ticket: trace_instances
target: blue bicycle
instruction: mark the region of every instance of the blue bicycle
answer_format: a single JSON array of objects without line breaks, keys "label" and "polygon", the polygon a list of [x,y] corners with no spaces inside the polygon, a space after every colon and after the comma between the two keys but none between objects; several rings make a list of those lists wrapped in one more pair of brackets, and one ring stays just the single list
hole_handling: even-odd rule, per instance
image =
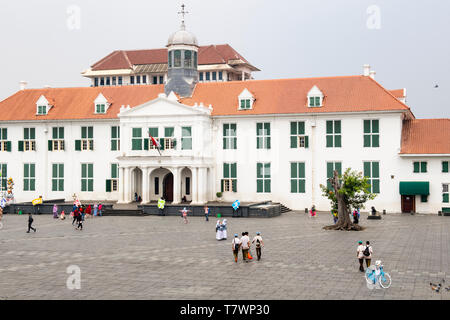
[{"label": "blue bicycle", "polygon": [[385,272],[384,273],[383,265],[382,265],[380,260],[379,260],[375,262],[375,268],[367,268],[365,275],[366,280],[368,284],[372,284],[373,285],[377,283],[378,282],[379,283],[381,287],[386,289],[390,287],[391,283],[391,278],[389,274]]}]

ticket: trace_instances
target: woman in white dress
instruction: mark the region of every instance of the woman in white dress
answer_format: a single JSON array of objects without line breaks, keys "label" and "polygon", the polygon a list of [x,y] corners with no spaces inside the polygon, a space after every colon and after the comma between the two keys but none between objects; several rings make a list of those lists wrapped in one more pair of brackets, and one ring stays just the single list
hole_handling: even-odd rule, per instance
[{"label": "woman in white dress", "polygon": [[222,240],[222,238],[221,223],[220,219],[219,219],[216,224],[216,238],[218,241]]},{"label": "woman in white dress", "polygon": [[222,240],[227,240],[227,219],[224,219],[222,223]]}]

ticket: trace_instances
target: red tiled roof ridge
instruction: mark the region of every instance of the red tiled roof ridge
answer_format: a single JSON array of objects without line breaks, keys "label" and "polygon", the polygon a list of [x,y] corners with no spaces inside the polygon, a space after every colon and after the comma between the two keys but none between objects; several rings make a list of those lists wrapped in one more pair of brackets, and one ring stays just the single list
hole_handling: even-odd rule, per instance
[{"label": "red tiled roof ridge", "polygon": [[[415,117],[411,110],[409,106],[408,106],[397,98],[397,97],[392,94],[389,90],[385,88],[379,83],[371,77],[369,76],[370,77],[366,77],[375,83],[383,90],[393,98],[396,102],[401,104],[402,106],[408,110],[409,110],[410,114],[415,118]],[[361,77],[365,77],[367,76],[363,76]]]},{"label": "red tiled roof ridge", "polygon": [[102,64],[106,62],[112,57],[116,54],[122,54],[122,56],[126,59],[128,63],[128,67],[131,68],[132,66],[124,50],[115,50],[110,54],[99,61],[92,65],[91,64],[91,68],[97,68],[101,66]]}]

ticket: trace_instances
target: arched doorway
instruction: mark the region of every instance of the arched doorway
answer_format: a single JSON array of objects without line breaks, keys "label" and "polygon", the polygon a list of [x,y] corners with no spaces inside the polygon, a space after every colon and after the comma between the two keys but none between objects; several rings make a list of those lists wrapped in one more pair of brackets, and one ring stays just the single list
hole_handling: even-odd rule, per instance
[{"label": "arched doorway", "polygon": [[139,168],[134,168],[131,177],[132,179],[131,187],[132,186],[131,194],[131,198],[134,203],[135,200],[135,194],[136,194],[141,197],[142,197],[142,189],[143,177],[143,173],[141,169]]},{"label": "arched doorway", "polygon": [[163,196],[165,200],[169,202],[173,202],[173,182],[174,184],[173,178],[173,174],[171,173],[169,173],[165,175],[163,181]]}]

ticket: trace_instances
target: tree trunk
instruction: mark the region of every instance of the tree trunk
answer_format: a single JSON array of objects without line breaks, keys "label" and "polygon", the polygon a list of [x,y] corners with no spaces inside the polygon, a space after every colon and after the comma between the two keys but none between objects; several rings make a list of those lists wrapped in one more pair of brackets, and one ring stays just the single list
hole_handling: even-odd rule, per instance
[{"label": "tree trunk", "polygon": [[353,224],[350,219],[348,208],[347,204],[345,202],[344,195],[339,193],[342,186],[338,176],[338,173],[335,169],[333,177],[331,181],[332,187],[334,188],[338,206],[338,222],[334,225],[324,227],[324,229],[329,230],[352,230],[359,231],[364,229],[358,225]]}]

